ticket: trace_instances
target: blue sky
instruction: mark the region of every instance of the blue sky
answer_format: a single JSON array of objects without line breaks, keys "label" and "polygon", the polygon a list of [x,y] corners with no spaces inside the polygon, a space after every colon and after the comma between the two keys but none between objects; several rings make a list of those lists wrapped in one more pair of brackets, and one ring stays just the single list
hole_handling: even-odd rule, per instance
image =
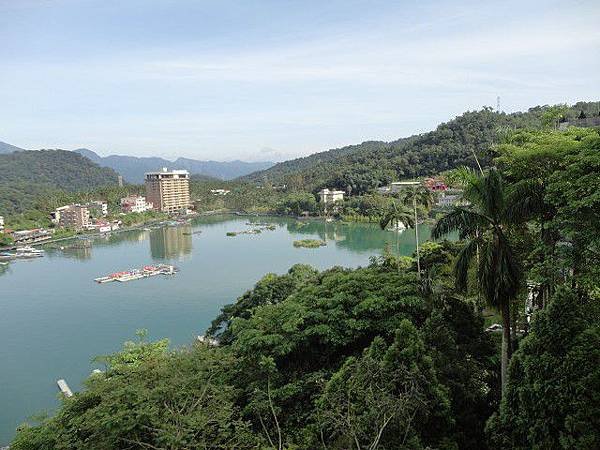
[{"label": "blue sky", "polygon": [[281,160],[371,139],[390,140],[428,130],[464,111],[496,104],[496,95],[501,96],[501,108],[509,113],[536,105],[600,99],[600,1],[566,1],[306,1],[46,0],[0,0],[0,140],[25,148],[89,148],[101,154],[123,154],[225,160]]}]

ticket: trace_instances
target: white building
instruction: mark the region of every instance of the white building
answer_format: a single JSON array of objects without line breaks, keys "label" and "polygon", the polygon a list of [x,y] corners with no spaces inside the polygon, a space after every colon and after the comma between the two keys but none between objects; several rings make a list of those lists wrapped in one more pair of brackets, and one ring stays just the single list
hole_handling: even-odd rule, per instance
[{"label": "white building", "polygon": [[334,203],[338,201],[343,201],[345,192],[344,191],[330,190],[327,187],[319,191],[320,200],[323,204],[327,204]]},{"label": "white building", "polygon": [[465,206],[469,203],[463,200],[462,195],[462,191],[456,189],[452,189],[444,192],[440,192],[437,198],[436,206],[443,208],[447,208],[453,206]]},{"label": "white building", "polygon": [[146,197],[136,195],[132,195],[127,197],[121,198],[120,204],[123,212],[128,213],[141,213],[153,209],[152,203],[146,202]]},{"label": "white building", "polygon": [[229,191],[231,190],[221,189],[211,189],[210,192],[214,195],[226,195],[231,192]]},{"label": "white building", "polygon": [[415,188],[420,186],[423,184],[419,181],[400,181],[396,182],[393,182],[388,186],[378,188],[378,192],[382,194],[394,194],[409,188]]},{"label": "white building", "polygon": [[4,230],[4,220],[3,216],[0,216],[0,232],[1,234]]}]

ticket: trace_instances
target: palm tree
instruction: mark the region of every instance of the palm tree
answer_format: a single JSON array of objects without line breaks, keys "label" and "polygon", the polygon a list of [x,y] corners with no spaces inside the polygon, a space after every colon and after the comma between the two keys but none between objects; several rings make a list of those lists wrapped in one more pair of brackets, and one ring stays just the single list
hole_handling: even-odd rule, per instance
[{"label": "palm tree", "polygon": [[433,203],[433,195],[429,190],[421,186],[409,190],[404,194],[403,199],[404,203],[408,205],[412,205],[414,216],[413,220],[415,232],[416,248],[417,270],[419,278],[421,277],[419,242],[418,221],[418,211],[417,206],[423,206],[429,209]]},{"label": "palm tree", "polygon": [[[406,227],[412,226],[412,215],[409,209],[403,205],[393,201],[384,215],[380,218],[380,226],[383,231],[390,225],[395,228],[399,228],[400,223]],[[397,253],[399,252],[398,233],[396,234],[396,247]]]},{"label": "palm tree", "polygon": [[511,355],[510,327],[511,323],[510,308],[511,300],[515,298],[521,282],[521,274],[510,242],[507,235],[507,230],[513,223],[510,207],[507,203],[501,177],[498,171],[491,170],[481,175],[473,171],[465,177],[463,197],[469,206],[456,206],[436,223],[432,231],[432,238],[437,239],[451,232],[458,231],[465,244],[458,255],[454,269],[457,287],[462,290],[466,289],[469,269],[474,266],[477,280],[477,287],[489,305],[499,310],[502,317],[503,327],[501,365],[501,375],[503,391],[506,383],[508,366]]}]

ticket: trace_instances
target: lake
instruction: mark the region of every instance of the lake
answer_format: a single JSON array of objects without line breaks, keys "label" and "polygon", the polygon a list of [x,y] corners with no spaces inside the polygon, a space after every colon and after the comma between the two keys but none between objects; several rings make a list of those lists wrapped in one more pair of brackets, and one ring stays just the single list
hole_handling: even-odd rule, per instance
[{"label": "lake", "polygon": [[[285,273],[294,263],[306,263],[322,270],[336,265],[355,267],[368,265],[370,256],[380,255],[386,245],[404,255],[410,255],[415,249],[414,230],[402,232],[382,231],[375,224],[349,224],[315,221],[303,222],[285,218],[251,218],[232,216],[208,216],[195,219],[190,225],[121,232],[87,241],[74,240],[46,247],[46,257],[34,260],[13,262],[7,267],[0,267],[0,446],[11,441],[16,426],[31,416],[45,410],[51,412],[58,404],[57,379],[65,378],[74,391],[96,366],[92,363],[93,357],[119,350],[123,342],[135,338],[136,329],[147,328],[149,340],[168,337],[174,346],[185,345],[204,332],[223,305],[233,302],[268,272]],[[172,263],[181,270],[173,277],[157,277],[122,283],[96,284],[93,279],[113,272],[140,267],[152,263]],[[247,221],[273,223],[277,229],[254,235],[225,236],[226,232],[248,230]],[[294,239],[326,239],[327,246],[314,249],[292,247]],[[424,225],[419,228],[423,241],[429,237],[429,228]]]}]

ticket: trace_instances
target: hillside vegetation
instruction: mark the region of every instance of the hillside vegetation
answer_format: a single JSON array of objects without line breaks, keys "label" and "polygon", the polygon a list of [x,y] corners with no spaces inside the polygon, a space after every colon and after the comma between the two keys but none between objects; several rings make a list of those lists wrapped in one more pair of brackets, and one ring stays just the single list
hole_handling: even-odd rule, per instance
[{"label": "hillside vegetation", "polygon": [[0,215],[7,215],[21,212],[33,207],[39,199],[60,191],[73,192],[117,184],[117,174],[112,169],[100,167],[88,159],[74,152],[59,150],[40,150],[38,151],[23,151],[0,155]]},{"label": "hillside vegetation", "polygon": [[475,154],[483,167],[488,166],[491,160],[490,147],[498,142],[499,136],[511,129],[552,127],[562,121],[577,117],[583,111],[587,116],[598,115],[598,102],[580,102],[568,107],[564,105],[536,107],[524,112],[508,114],[495,112],[490,108],[465,113],[446,123],[441,124],[434,131],[391,142],[370,141],[360,144],[318,153],[306,157],[280,163],[269,169],[249,175],[244,180],[287,186],[292,189],[313,191],[325,187],[341,189],[350,194],[361,194],[394,180],[433,175],[462,166],[477,168]]}]

